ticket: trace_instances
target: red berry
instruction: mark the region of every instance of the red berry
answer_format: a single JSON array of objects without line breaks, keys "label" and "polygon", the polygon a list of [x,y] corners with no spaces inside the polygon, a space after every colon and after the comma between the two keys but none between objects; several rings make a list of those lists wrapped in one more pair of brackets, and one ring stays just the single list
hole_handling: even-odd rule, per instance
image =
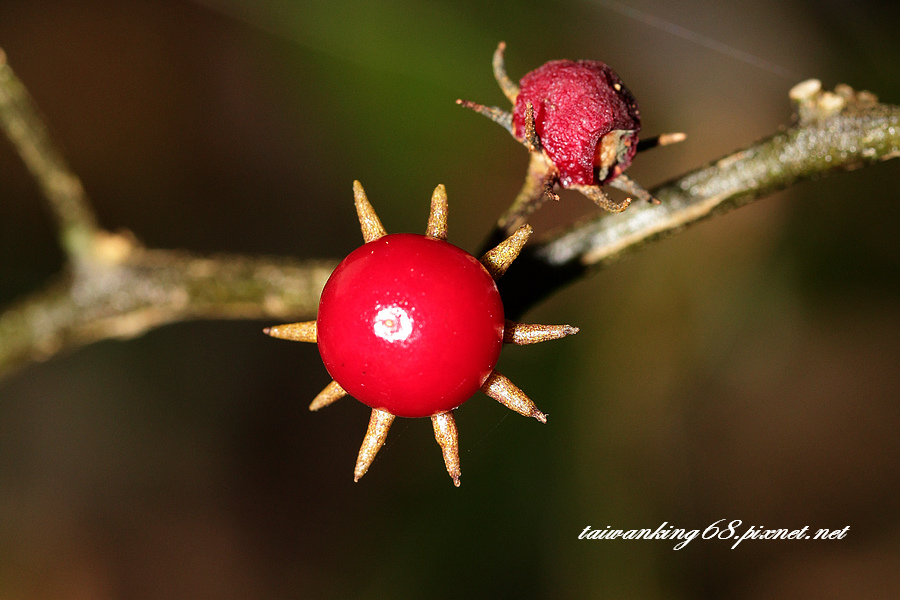
[{"label": "red berry", "polygon": [[546,417],[518,387],[494,369],[503,343],[530,344],[578,333],[576,327],[505,322],[502,302],[494,280],[502,275],[517,256],[533,230],[526,225],[478,259],[447,242],[447,196],[443,184],[434,190],[425,236],[410,234],[387,235],[358,181],[354,181],[354,199],[365,243],[341,262],[323,287],[317,320],[268,327],[264,332],[278,338],[317,343],[324,363],[333,379],[309,405],[315,411],[349,394],[373,408],[354,471],[355,482],[365,474],[385,440],[395,416],[430,417],[447,470],[457,487],[460,481],[459,441],[453,411],[479,389],[511,410],[546,423]]},{"label": "red berry", "polygon": [[525,119],[527,103],[533,104],[536,132],[545,151],[559,171],[559,182],[564,188],[573,185],[601,185],[613,179],[629,166],[636,150],[640,125],[640,115],[635,99],[614,71],[603,62],[558,60],[547,63],[526,75],[521,81],[514,112],[515,135],[521,139],[525,134]]},{"label": "red berry", "polygon": [[414,234],[392,234],[364,244],[342,261],[328,280],[321,297],[317,319],[319,352],[330,375],[347,392],[367,405],[404,417],[425,417],[452,410],[467,400],[482,386],[496,364],[503,343],[504,313],[500,295],[491,276],[476,257],[444,241]]}]

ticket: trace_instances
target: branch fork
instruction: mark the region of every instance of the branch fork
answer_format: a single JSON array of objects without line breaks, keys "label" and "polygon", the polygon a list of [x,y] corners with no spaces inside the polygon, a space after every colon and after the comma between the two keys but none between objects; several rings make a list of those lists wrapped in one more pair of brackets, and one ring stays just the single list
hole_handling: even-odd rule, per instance
[{"label": "branch fork", "polygon": [[[338,261],[238,256],[199,256],[187,252],[145,248],[130,234],[108,232],[99,226],[81,181],[69,166],[29,94],[0,49],[0,126],[36,180],[55,217],[61,245],[69,258],[66,270],[47,286],[0,311],[0,377],[19,367],[102,339],[132,337],[164,324],[199,319],[307,319],[315,316],[319,293]],[[874,94],[841,85],[827,92],[816,79],[797,84],[789,94],[794,111],[793,123],[785,129],[650,190],[663,205],[638,204],[619,214],[602,215],[550,234],[527,247],[499,284],[508,301],[507,316],[515,318],[553,292],[626,254],[702,220],[741,206],[806,179],[869,165],[900,156],[900,106],[880,103]],[[548,158],[532,151],[524,186],[499,223],[500,229],[515,231],[554,190],[558,182]],[[506,76],[502,43],[494,54],[493,71],[508,101],[516,102],[519,87]],[[507,111],[459,101],[498,122],[512,134],[512,115]],[[638,142],[638,151],[682,140],[680,133]]]}]

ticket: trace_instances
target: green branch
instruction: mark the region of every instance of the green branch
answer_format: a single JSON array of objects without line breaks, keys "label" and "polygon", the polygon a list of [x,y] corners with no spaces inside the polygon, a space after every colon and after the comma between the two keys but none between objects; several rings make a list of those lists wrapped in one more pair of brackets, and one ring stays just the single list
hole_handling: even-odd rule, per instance
[{"label": "green branch", "polygon": [[[0,50],[0,125],[37,181],[56,218],[62,245],[70,260],[65,272],[52,284],[0,312],[0,377],[25,364],[102,339],[132,337],[164,324],[197,319],[269,319],[275,321],[312,319],[315,315],[320,293],[337,260],[303,261],[295,259],[234,256],[201,257],[183,252],[146,249],[128,235],[109,233],[98,226],[83,187],[47,133],[47,129],[27,91],[13,73]],[[900,144],[900,107],[879,104],[873,95],[840,86],[835,93],[821,91],[818,82],[804,82],[791,91],[797,117],[790,128],[652,190],[662,205],[633,206],[617,216],[604,214],[529,246],[500,282],[505,297],[519,303],[507,309],[512,318],[561,287],[628,252],[714,214],[733,209],[803,179],[897,157]]]},{"label": "green branch", "polygon": [[266,319],[277,321],[314,318],[321,290],[337,262],[237,256],[202,257],[176,251],[149,250],[134,245],[126,258],[104,264],[95,263],[87,270],[70,270],[47,288],[23,299],[0,314],[0,377],[27,362],[46,360],[58,352],[69,350],[104,339],[133,337],[165,324],[198,319]]},{"label": "green branch", "polygon": [[635,204],[620,214],[599,213],[596,217],[550,236],[527,248],[500,283],[501,290],[510,301],[507,308],[513,319],[556,290],[655,240],[659,240],[707,218],[740,207],[800,181],[849,170],[897,157],[900,153],[900,107],[878,103],[877,98],[869,92],[856,92],[847,86],[838,86],[835,92],[822,91],[819,81],[809,80],[794,87],[790,94],[795,112],[794,124],[780,132],[652,189],[651,193],[661,201],[661,205]]},{"label": "green branch", "polygon": [[27,90],[8,65],[5,53],[0,48],[0,124],[38,184],[49,203],[57,222],[62,247],[74,261],[91,252],[91,245],[99,228],[94,214],[79,178],[72,172],[59,149],[49,136],[48,129]]}]

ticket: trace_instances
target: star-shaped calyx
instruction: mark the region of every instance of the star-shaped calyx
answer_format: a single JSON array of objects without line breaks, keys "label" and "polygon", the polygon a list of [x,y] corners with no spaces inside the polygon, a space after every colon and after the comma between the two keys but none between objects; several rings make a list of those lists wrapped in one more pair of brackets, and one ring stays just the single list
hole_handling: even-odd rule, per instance
[{"label": "star-shaped calyx", "polygon": [[395,417],[430,417],[447,470],[457,487],[460,480],[459,439],[453,412],[479,389],[506,407],[544,423],[547,418],[519,388],[494,369],[503,343],[524,345],[565,337],[579,330],[568,325],[536,325],[505,321],[502,302],[495,282],[513,262],[531,234],[531,226],[525,225],[479,259],[447,242],[447,194],[442,184],[434,190],[426,234],[387,234],[358,181],[354,183],[355,204],[365,244],[345,258],[335,270],[323,289],[316,321],[278,325],[264,330],[268,335],[283,339],[317,343],[324,363],[333,379],[313,401],[309,408],[315,411],[349,394],[372,408],[369,424],[354,470],[355,482],[366,473],[384,442]]},{"label": "star-shaped calyx", "polygon": [[601,187],[608,184],[644,201],[659,203],[649,192],[623,173],[637,152],[654,146],[671,144],[685,139],[682,133],[664,134],[639,143],[640,113],[635,98],[614,71],[603,62],[586,60],[556,60],[547,63],[525,75],[517,85],[507,75],[504,62],[505,44],[501,42],[494,55],[493,71],[501,90],[512,104],[512,112],[468,101],[458,100],[458,104],[468,107],[498,123],[529,150],[531,159],[523,188],[512,207],[499,221],[500,228],[510,232],[519,227],[546,198],[559,200],[554,191],[555,186],[577,190],[607,211],[621,212],[630,205],[631,197],[616,204]]}]

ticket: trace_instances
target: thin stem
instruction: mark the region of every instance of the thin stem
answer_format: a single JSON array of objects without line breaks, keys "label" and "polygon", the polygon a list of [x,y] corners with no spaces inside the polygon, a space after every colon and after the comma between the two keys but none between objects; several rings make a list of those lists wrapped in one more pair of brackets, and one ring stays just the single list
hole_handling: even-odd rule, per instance
[{"label": "thin stem", "polygon": [[529,216],[535,211],[548,199],[558,200],[560,198],[552,191],[556,182],[557,171],[545,154],[541,152],[529,152],[530,158],[523,186],[510,207],[498,220],[497,229],[494,238],[504,235],[509,235],[525,224]]},{"label": "thin stem", "polygon": [[76,262],[88,259],[94,250],[94,243],[99,231],[96,218],[80,180],[71,169],[58,147],[50,137],[47,127],[30,94],[7,63],[5,54],[0,48],[0,127],[6,134],[40,187],[49,204],[57,223],[61,246],[71,259]]}]

